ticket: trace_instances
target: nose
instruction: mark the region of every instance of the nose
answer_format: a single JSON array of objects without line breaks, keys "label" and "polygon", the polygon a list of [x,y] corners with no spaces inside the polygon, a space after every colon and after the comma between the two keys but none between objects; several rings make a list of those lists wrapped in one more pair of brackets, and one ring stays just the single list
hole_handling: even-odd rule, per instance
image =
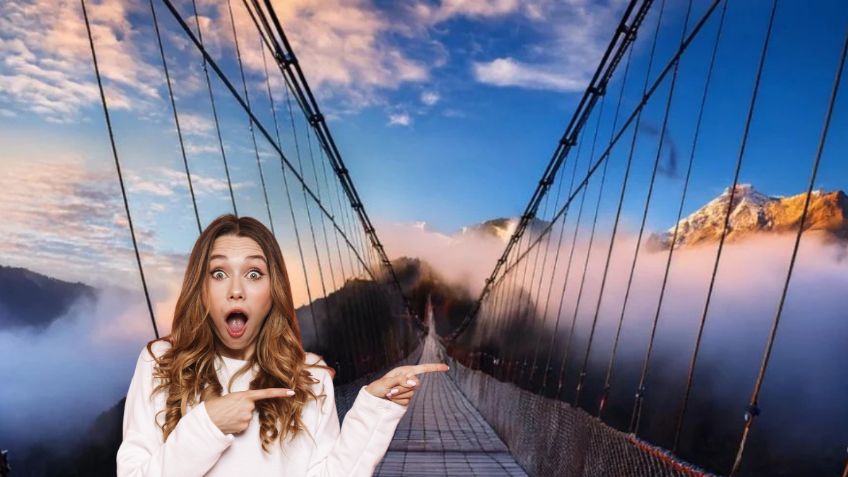
[{"label": "nose", "polygon": [[233,280],[229,289],[228,299],[233,300],[240,300],[244,299],[244,295],[242,290],[243,288],[238,280]]}]

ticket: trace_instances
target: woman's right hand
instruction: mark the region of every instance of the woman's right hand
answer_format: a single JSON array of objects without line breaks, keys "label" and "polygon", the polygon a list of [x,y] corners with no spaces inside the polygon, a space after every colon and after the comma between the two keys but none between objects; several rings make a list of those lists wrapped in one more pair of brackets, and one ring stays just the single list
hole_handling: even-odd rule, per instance
[{"label": "woman's right hand", "polygon": [[249,425],[255,409],[255,402],[259,400],[291,397],[295,395],[294,391],[284,388],[269,388],[229,393],[224,396],[210,398],[205,401],[206,411],[215,425],[225,434],[235,434],[244,431]]}]

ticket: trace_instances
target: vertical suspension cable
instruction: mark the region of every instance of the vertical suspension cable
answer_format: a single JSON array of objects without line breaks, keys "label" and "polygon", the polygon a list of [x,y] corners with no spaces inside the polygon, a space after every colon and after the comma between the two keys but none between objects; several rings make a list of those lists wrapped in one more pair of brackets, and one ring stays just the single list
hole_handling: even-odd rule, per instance
[{"label": "vertical suspension cable", "polygon": [[[698,115],[693,143],[690,153],[683,189],[678,210],[677,218],[670,250],[666,263],[658,304],[657,315],[661,307],[668,277],[680,220],[690,179],[695,151],[698,140],[703,113],[716,56],[717,47],[724,19],[727,2],[725,2],[719,25],[712,56]],[[601,417],[611,388],[612,375],[621,329],[621,322],[620,320],[607,368],[603,394],[599,404],[598,417]]]},{"label": "vertical suspension cable", "polygon": [[[536,321],[539,297],[541,292],[541,286],[547,266],[547,257],[549,249],[551,234],[547,233],[545,239],[545,249],[544,258],[542,261],[542,270],[539,276],[538,285],[533,286],[536,281],[536,271],[541,253],[541,243],[537,247],[536,256],[534,260],[534,271],[530,283],[530,319],[528,325],[530,334],[533,335]],[[521,353],[524,355],[516,384],[520,386],[524,378],[525,371],[528,366],[528,353]],[[543,207],[542,220],[546,217],[548,212],[550,199],[550,194],[546,193]],[[560,196],[562,183],[564,178],[560,179],[557,195],[554,201],[554,208],[558,204]],[[556,180],[557,175],[553,175],[551,182],[547,185],[548,193],[550,187]],[[533,292],[534,287],[536,289],[535,298]],[[567,156],[563,164],[567,164]],[[558,174],[563,168],[557,170]]]},{"label": "vertical suspension cable", "polygon": [[[545,303],[543,314],[544,319],[546,320],[559,261],[566,224],[570,210],[570,203],[561,218],[562,222],[560,229],[551,277],[551,282],[549,286]],[[591,166],[606,101],[606,91],[604,91],[599,106],[592,143],[587,162],[588,166]],[[567,198],[573,192],[577,169],[582,151],[583,142],[586,134],[586,128],[582,126],[578,142],[578,147],[574,157],[569,188],[567,194]],[[538,352],[542,345],[542,335],[540,334],[535,347],[530,381],[531,385],[537,366]],[[564,294],[568,279],[568,271],[567,269],[564,279],[563,295]],[[561,181],[555,204],[559,202],[560,192],[563,180]],[[556,335],[559,320],[557,320],[552,336]],[[574,242],[572,242],[569,258],[573,255]],[[547,375],[547,367],[551,362],[546,362],[545,375]],[[579,227],[579,213],[578,218],[576,227]],[[569,260],[569,270],[571,261]]]},{"label": "vertical suspension cable", "polygon": [[127,218],[137,264],[148,309],[155,337],[157,340],[160,338],[143,269],[141,262],[139,250],[128,202],[125,185],[123,179],[120,163],[114,138],[113,129],[103,86],[89,19],[86,7],[85,0],[80,0],[94,68],[108,133],[111,148],[121,189],[124,207]]},{"label": "vertical suspension cable", "polygon": [[[644,109],[640,109],[637,115],[628,155],[618,203],[603,271],[597,300],[584,355],[575,390],[573,405],[578,406],[586,375],[586,371],[602,302],[608,277],[609,267],[617,236],[621,213],[629,181],[633,158]],[[649,55],[645,81],[642,92],[642,105],[647,102],[647,92],[660,28],[665,10],[665,0],[661,0],[657,23],[653,38],[651,51]]]},{"label": "vertical suspension cable", "polygon": [[[248,114],[249,124],[249,130],[254,149],[256,161],[259,172],[265,202],[268,215],[270,228],[273,234],[276,235],[274,227],[272,215],[270,207],[265,180],[254,129],[254,123],[251,114]],[[251,108],[248,89],[242,61],[235,21],[231,4],[231,0],[227,0],[227,6],[231,24],[239,71],[242,82],[245,103],[249,112]]]},{"label": "vertical suspension cable", "polygon": [[[333,195],[338,199],[338,194],[333,194],[334,189],[330,184],[329,175],[326,168],[326,163],[328,159],[324,150],[319,146],[318,150],[322,173],[327,193],[325,196],[328,198],[330,209],[334,219],[336,216],[335,207],[333,203]],[[376,322],[372,319],[376,316],[363,302],[362,294],[353,292],[351,299],[355,308],[357,308],[360,314],[365,311],[364,316],[371,317],[372,324],[375,328],[374,335],[375,339],[380,336],[379,331],[376,327]],[[344,261],[342,257],[341,248],[338,238],[338,233],[334,233],[337,254],[339,259],[339,264],[341,268],[342,288],[347,285],[347,274],[344,267]],[[387,343],[383,340],[384,361],[388,362],[389,356],[389,351],[386,347]],[[351,263],[351,277],[355,273],[352,262]],[[318,179],[316,171],[316,184]],[[349,261],[351,256],[347,254]],[[310,150],[310,156],[313,151]],[[338,211],[341,212],[341,206]]]},{"label": "vertical suspension cable", "polygon": [[[686,387],[684,393],[684,401],[681,408],[681,413],[685,413],[694,379],[694,372],[699,352],[706,320],[708,314],[718,269],[730,221],[730,217],[733,209],[733,203],[749,134],[758,95],[764,66],[770,41],[777,4],[777,0],[773,0],[764,41],[759,60],[752,92],[736,162],[732,184],[729,193],[727,208],[723,221],[722,232],[720,236],[704,307],[699,322],[697,334],[692,355],[690,359]],[[634,406],[632,422],[637,418],[638,407],[641,403],[637,401]],[[646,356],[646,362],[650,358],[651,346],[649,346]]]},{"label": "vertical suspension cable", "polygon": [[[497,325],[497,331],[495,335],[496,344],[497,360],[494,377],[499,380],[505,381],[508,374],[508,349],[504,349],[504,340],[500,339],[509,328],[510,325],[515,319],[512,312],[516,293],[515,289],[516,285],[518,272],[508,273],[509,268],[506,268],[504,274],[500,281],[505,284],[505,296],[503,301],[500,321]],[[524,246],[530,243],[530,233],[522,234],[517,241],[517,248],[513,249],[515,252],[512,265],[515,265],[521,253],[522,241],[525,241]],[[496,393],[497,403],[495,409],[502,409],[503,405],[504,393]]]},{"label": "vertical suspension cable", "polygon": [[[548,233],[546,238],[545,251],[542,270],[537,287],[536,298],[532,305],[532,312],[531,331],[535,323],[535,317],[538,304],[536,303],[541,294],[541,287],[544,277],[552,234]],[[582,144],[585,133],[584,124],[579,126],[580,133],[577,140],[577,149],[572,160],[574,164],[570,181],[569,190],[573,188],[576,171],[582,150]],[[532,379],[535,373],[538,347],[541,343],[542,332],[537,332],[538,338],[536,342],[532,364],[528,378],[524,385],[529,389],[532,385]],[[552,179],[555,183],[558,173],[562,171],[553,205],[555,210],[561,197],[562,186],[565,181],[565,170],[561,167]],[[556,267],[555,263],[551,274],[546,304],[542,313],[542,322],[539,328],[543,331],[546,320],[547,310],[547,303],[550,297],[550,291],[555,277]],[[523,373],[528,364],[527,360],[528,356],[525,353],[525,359],[523,363],[517,384],[522,387]],[[520,421],[525,421],[530,406],[520,404],[518,408],[523,409]],[[561,228],[560,240],[568,214],[568,208],[560,217],[563,224]],[[546,216],[549,204],[546,196],[542,217]],[[599,121],[603,111],[604,96],[602,96],[600,109],[598,113]],[[557,219],[556,214],[552,214],[551,228]],[[531,399],[529,395],[521,394],[518,399]],[[565,156],[563,166],[567,165],[569,157]],[[560,253],[557,249],[557,259]],[[539,254],[537,250],[537,259]]]},{"label": "vertical suspension cable", "polygon": [[[536,344],[533,348],[533,359],[530,365],[530,373],[525,384],[528,388],[532,386],[532,381],[535,376],[538,358],[538,350],[541,344],[546,322],[551,293],[556,274],[560,251],[562,235],[568,216],[569,208],[559,217],[562,221],[555,259],[552,268],[546,296],[545,304],[542,310],[542,322],[540,326],[540,331],[537,335]],[[569,187],[568,196],[573,188],[578,164],[582,150],[582,142],[585,135],[585,128],[581,126],[579,135],[577,141],[577,149],[574,155],[572,171]],[[537,288],[537,299],[540,297],[543,278],[547,263],[552,233],[549,232],[546,238],[545,253],[543,261],[543,272]],[[562,186],[565,181],[565,172],[564,169],[557,188],[556,197],[554,200],[554,210],[557,206],[561,197]],[[602,96],[599,117],[603,114],[603,107],[604,97]],[[553,226],[557,219],[554,213],[551,226]],[[563,166],[567,164],[568,156],[566,156]],[[544,208],[547,212],[547,203]]]},{"label": "vertical suspension cable", "polygon": [[[521,278],[517,285],[518,289],[517,297],[511,303],[511,312],[514,316],[514,324],[519,324],[523,305],[523,301],[525,293],[525,285],[527,278],[527,271],[529,264],[529,260],[523,260],[523,272],[521,272]],[[506,374],[504,377],[505,380],[510,380],[513,372],[514,365],[513,361],[514,355],[512,348],[510,348],[505,355],[506,359]],[[532,228],[526,235],[532,236]],[[529,253],[529,248],[525,251]]]},{"label": "vertical suspension cable", "polygon": [[[326,315],[326,320],[330,320],[330,311],[324,279],[323,269],[321,265],[320,256],[318,252],[314,227],[308,203],[308,199],[304,181],[302,188],[304,203],[304,207],[306,214],[317,264],[322,293],[324,298],[323,302]],[[296,126],[292,109],[291,100],[288,87],[284,87],[286,102],[291,126],[294,145],[300,175],[303,177],[303,172],[302,161]]]},{"label": "vertical suspension cable", "polygon": [[800,243],[810,205],[816,178],[827,139],[835,102],[837,97],[848,51],[848,29],[846,29],[846,35],[838,63],[832,88],[811,172],[806,195],[804,205],[794,243],[790,261],[778,306],[768,337],[762,359],[748,407],[747,417],[738,449],[730,474],[731,477],[739,470],[749,433],[755,419],[759,415],[758,400],[773,348],[779,324],[783,311],[787,294],[797,257]]},{"label": "vertical suspension cable", "polygon": [[168,93],[171,105],[181,153],[182,157],[195,217],[198,230],[198,234],[202,232],[202,227],[200,219],[192,180],[185,149],[182,132],[180,124],[169,71],[162,41],[157,17],[153,2],[153,0],[149,0],[149,4],[151,9],[153,23],[166,81]]},{"label": "vertical suspension cable", "polygon": [[[659,134],[657,148],[653,164],[636,243],[628,274],[627,282],[614,338],[613,350],[617,349],[620,334],[629,301],[645,228],[650,207],[660,161],[665,143],[665,138],[668,128],[668,122],[674,96],[679,70],[679,58],[674,64],[667,97],[665,103],[662,123]],[[693,1],[689,0],[683,23],[680,40],[681,47],[685,39]],[[598,408],[600,413],[602,406],[600,402],[604,402],[609,391],[609,383],[606,379],[603,386]],[[588,349],[591,345],[590,341],[584,361],[581,374],[585,375],[588,363]]]},{"label": "vertical suspension cable", "polygon": [[[596,204],[587,245],[587,250],[580,277],[580,282],[565,347],[559,368],[556,392],[555,396],[560,397],[564,386],[564,375],[567,363],[585,285],[587,273],[593,249],[601,203],[603,196],[612,147],[629,124],[628,119],[620,132],[616,133],[617,126],[625,89],[631,66],[635,39],[635,31],[626,37],[629,48],[619,96],[613,121],[609,143],[604,153],[600,156],[599,161],[603,161],[603,165]],[[575,226],[571,252],[573,253],[579,230],[580,220],[583,208],[583,201],[587,192],[588,182],[586,182],[586,187],[582,188],[580,209],[578,215],[578,220]],[[564,284],[559,307],[557,322],[560,320],[567,282]],[[571,262],[570,256],[566,277],[567,279],[570,272]],[[588,172],[584,182],[591,178]]]},{"label": "vertical suspension cable", "polygon": [[[621,80],[621,91],[619,91],[618,99],[613,117],[612,127],[610,130],[610,145],[615,132],[615,130],[618,125],[618,120],[621,109],[621,103],[624,96],[624,91],[630,71],[630,62],[633,56],[633,48],[631,47],[627,54],[627,62],[624,68],[624,73]],[[608,390],[609,376],[607,376],[607,379],[602,391],[601,403],[605,402],[604,393]],[[583,211],[583,200],[586,198],[584,193],[580,201],[580,213],[578,213],[577,223],[580,224],[580,217]],[[592,158],[595,154],[593,145],[592,155],[589,158],[589,164],[592,164]],[[627,37],[627,42],[632,43],[633,39],[632,35]],[[569,269],[571,266],[571,258],[569,255]],[[576,240],[576,227],[574,240]],[[608,157],[606,161],[610,161]]]},{"label": "vertical suspension cable", "polygon": [[[323,203],[320,184],[319,182],[312,143],[312,136],[309,128],[305,128],[307,145],[307,150],[309,154],[309,160],[315,181],[316,191],[318,201]],[[330,246],[323,214],[318,214],[321,225],[328,266],[330,273],[330,281],[332,288],[336,288],[335,268],[332,262],[332,257],[330,251]],[[359,349],[365,349],[367,346],[367,337],[363,341],[359,336],[363,330],[360,322],[360,326],[354,326],[350,333],[354,335],[361,344],[355,347]],[[344,316],[345,314],[341,308],[346,304],[337,293],[336,295],[337,299],[333,300],[340,308],[339,312]],[[361,314],[355,313],[354,321],[361,321],[362,317]],[[362,366],[363,355],[359,354],[357,358],[360,361],[357,365]],[[330,296],[335,294],[331,289]],[[301,172],[305,177],[305,173]],[[346,321],[350,321],[349,317]]]},{"label": "vertical suspension cable", "polygon": [[[218,114],[210,79],[206,57],[201,53],[202,61],[202,68],[204,72],[205,78],[213,115],[218,143],[221,153],[229,192],[233,209],[233,214],[238,217],[238,213],[235,199],[224,145],[221,130]],[[203,38],[196,1],[192,0],[193,11],[197,30],[199,43],[203,48]]]},{"label": "vertical suspension cable", "polygon": [[[527,305],[523,309],[521,313],[522,319],[519,323],[522,327],[526,326],[532,331],[534,312],[536,304],[533,295],[533,291],[537,272],[540,253],[542,247],[539,244],[535,249],[534,254],[532,272],[529,284],[522,282],[522,288],[527,287]],[[521,365],[519,367],[517,376],[513,375],[510,380],[519,384],[523,376],[523,372],[527,362],[526,353],[521,353],[524,354]],[[550,200],[550,195],[545,192],[542,217],[546,216]],[[530,221],[530,228],[535,223],[540,223],[539,219],[535,218]],[[519,352],[518,346],[513,346],[513,358],[515,358],[515,353]],[[542,188],[546,190],[551,186],[547,183]],[[529,263],[525,270],[529,267]]]},{"label": "vertical suspension cable", "polygon": [[[542,322],[537,337],[530,369],[530,373],[527,380],[526,385],[530,387],[535,376],[538,362],[538,353],[547,321],[547,317],[551,295],[556,275],[559,259],[563,233],[568,216],[568,209],[562,217],[562,221],[553,264],[545,300],[545,304],[542,310]],[[574,182],[576,175],[577,165],[579,161],[583,137],[585,129],[581,129],[581,133],[578,140],[578,150],[574,157],[572,171],[569,188],[569,191],[573,189]],[[560,180],[557,190],[557,194],[554,203],[555,209],[561,196],[562,186],[565,180],[563,176]],[[547,263],[548,259],[548,247],[550,244],[550,237],[548,237],[544,262]],[[537,293],[541,294],[541,285]],[[542,281],[540,278],[540,286]]]},{"label": "vertical suspension cable", "polygon": [[[329,242],[326,230],[326,225],[323,214],[318,214],[320,219],[326,252],[332,287],[335,288],[336,286],[335,272],[331,257]],[[318,201],[323,203],[320,186],[315,165],[315,161],[310,130],[306,128],[307,149],[309,154],[310,162],[315,180],[316,190]]]},{"label": "vertical suspension cable", "polygon": [[[263,23],[268,31],[272,31],[268,18],[273,24],[273,30],[282,42],[282,47],[276,50],[280,54],[279,65],[288,72],[287,79],[291,79],[292,92],[296,95],[301,108],[309,123],[314,129],[328,155],[331,159],[335,170],[358,215],[373,246],[388,274],[388,278],[394,286],[394,292],[402,301],[405,309],[409,312],[410,306],[391,264],[359,197],[324,118],[319,109],[314,96],[296,57],[293,52],[274,8],[270,0],[264,0],[264,12],[259,5],[259,0],[252,0]],[[276,37],[272,40],[279,47]]]},{"label": "vertical suspension cable", "polygon": [[[560,254],[562,250],[562,240],[564,236],[568,216],[569,208],[563,216],[558,237],[554,262],[552,269],[551,278],[545,303],[543,314],[544,319],[543,326],[547,321],[547,314],[548,312],[558,266]],[[534,348],[534,356],[530,380],[532,384],[538,364],[539,351],[542,347],[542,341],[543,335],[541,333]],[[579,150],[573,162],[571,183],[568,190],[573,190],[575,177],[580,155]],[[543,377],[543,383],[547,382],[546,381],[548,370],[546,366]],[[557,322],[551,336],[555,336],[558,323],[558,319]],[[583,141],[583,132],[581,131],[580,139],[578,139],[578,144]],[[567,281],[567,272],[563,279]],[[537,392],[541,393],[541,387]],[[546,365],[550,365],[549,360]]]},{"label": "vertical suspension cable", "polygon": [[[688,161],[686,174],[674,228],[669,246],[669,253],[667,257],[655,318],[659,315],[663,303],[674,252],[679,231],[679,227],[687,194],[694,162],[696,149],[698,145],[705,107],[714,70],[728,4],[725,0],[722,10],[717,30],[701,100],[699,107],[692,144]],[[671,449],[673,453],[677,453],[685,414],[688,397],[689,385],[684,395],[683,402],[679,411],[676,425],[674,441]]]},{"label": "vertical suspension cable", "polygon": [[[606,180],[609,160],[606,160],[603,165],[594,215],[588,242],[586,255],[580,277],[580,282],[567,338],[566,343],[560,363],[558,374],[557,387],[555,396],[560,397],[564,388],[565,380],[565,372],[577,322],[578,315],[581,303],[589,265],[596,235],[598,218]],[[560,318],[567,286],[567,280],[570,270],[571,260],[569,260],[569,266],[567,270],[566,281],[563,286],[557,322]],[[572,253],[576,245],[577,238],[579,231],[579,221],[575,226],[574,235],[572,241]],[[587,188],[584,188],[581,200],[581,206],[585,196]],[[556,338],[554,334],[552,341]]]},{"label": "vertical suspension cable", "polygon": [[[296,240],[297,247],[302,269],[307,295],[309,308],[316,340],[316,348],[320,350],[321,346],[320,335],[317,320],[313,306],[313,301],[309,279],[298,226],[296,216],[294,212],[291,195],[286,174],[284,161],[281,158],[280,162],[281,172],[283,179],[283,184],[286,195]],[[277,145],[282,150],[282,143],[280,134],[275,101],[272,92],[270,84],[270,79],[265,52],[264,48],[260,48],[265,76],[266,88],[271,109]]]}]

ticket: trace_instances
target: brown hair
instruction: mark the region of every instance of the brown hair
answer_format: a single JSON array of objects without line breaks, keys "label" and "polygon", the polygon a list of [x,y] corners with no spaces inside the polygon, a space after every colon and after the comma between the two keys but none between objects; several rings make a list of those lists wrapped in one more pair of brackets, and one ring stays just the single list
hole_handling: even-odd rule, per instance
[{"label": "brown hair", "polygon": [[[305,428],[301,419],[301,412],[308,399],[317,399],[310,386],[317,382],[308,371],[298,323],[295,314],[289,278],[280,248],[272,232],[256,219],[229,214],[220,216],[206,227],[197,240],[190,255],[176,307],[171,334],[161,339],[172,345],[156,361],[153,378],[160,380],[153,393],[167,392],[164,422],[160,426],[165,440],[187,411],[187,407],[195,405],[213,396],[221,396],[223,388],[218,379],[215,365],[217,337],[203,299],[209,259],[214,242],[220,236],[231,235],[253,239],[261,248],[267,260],[271,284],[272,306],[257,338],[254,352],[244,367],[231,378],[231,382],[255,366],[259,369],[250,384],[250,389],[281,387],[293,389],[296,393],[293,398],[260,400],[256,402],[260,425],[260,434],[263,450],[268,451],[268,445],[279,438],[281,442]],[[151,347],[155,340],[147,344],[147,348],[153,356]]]}]

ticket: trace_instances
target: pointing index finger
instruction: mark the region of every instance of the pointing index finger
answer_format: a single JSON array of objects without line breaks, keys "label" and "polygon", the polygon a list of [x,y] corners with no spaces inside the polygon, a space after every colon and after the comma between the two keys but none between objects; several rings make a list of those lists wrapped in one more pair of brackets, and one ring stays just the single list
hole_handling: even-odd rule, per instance
[{"label": "pointing index finger", "polygon": [[431,372],[443,372],[448,371],[449,367],[445,364],[441,363],[429,363],[425,364],[421,364],[412,366],[411,370],[413,374],[419,374]]},{"label": "pointing index finger", "polygon": [[296,394],[292,390],[285,388],[269,388],[265,389],[260,389],[244,391],[246,397],[254,401],[273,398],[290,397]]}]

